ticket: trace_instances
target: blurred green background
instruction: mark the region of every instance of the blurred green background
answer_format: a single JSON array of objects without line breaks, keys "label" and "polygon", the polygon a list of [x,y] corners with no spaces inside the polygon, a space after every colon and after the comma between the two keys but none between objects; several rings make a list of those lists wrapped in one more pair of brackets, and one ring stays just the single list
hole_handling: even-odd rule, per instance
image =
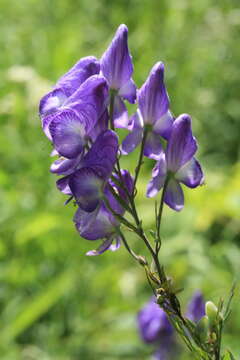
[{"label": "blurred green background", "polygon": [[[97,245],[80,238],[74,228],[72,221],[74,210],[72,205],[64,206],[64,196],[55,189],[55,178],[49,171],[51,145],[42,133],[38,116],[38,103],[41,96],[50,89],[51,85],[81,57],[89,55],[102,56],[119,23],[126,23],[129,28],[129,44],[135,64],[134,80],[140,87],[153,64],[161,59],[166,64],[166,82],[174,115],[186,112],[192,115],[194,129],[200,145],[198,154],[206,174],[206,185],[194,190],[185,189],[186,205],[180,215],[164,209],[162,258],[170,275],[175,279],[176,286],[184,289],[180,296],[184,308],[195,289],[201,289],[207,300],[218,301],[219,297],[227,297],[233,281],[239,281],[240,249],[240,166],[239,162],[240,108],[239,96],[240,92],[240,9],[239,0],[203,0],[199,1],[177,0],[121,0],[115,1],[99,0],[0,0],[0,119],[1,123],[0,140],[0,331],[0,358],[6,360],[42,360],[149,359],[152,348],[141,343],[137,332],[135,316],[150,295],[142,269],[136,266],[123,248],[117,252],[93,258],[85,257],[85,253]],[[237,289],[233,305],[233,311],[226,328],[223,342],[225,347],[231,348],[236,357],[240,356],[239,334],[240,330],[240,312],[239,293]],[[140,212],[148,229],[153,225],[153,202],[144,198],[145,186],[150,176],[151,164],[147,163],[141,180],[138,200]],[[144,255],[144,247],[133,235],[126,233],[133,248]],[[133,169],[135,156],[124,160],[126,166]]]}]

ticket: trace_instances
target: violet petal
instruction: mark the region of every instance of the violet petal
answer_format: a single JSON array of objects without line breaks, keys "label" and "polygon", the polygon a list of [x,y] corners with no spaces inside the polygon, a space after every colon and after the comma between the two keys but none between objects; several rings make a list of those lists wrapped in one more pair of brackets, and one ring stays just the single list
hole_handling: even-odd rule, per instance
[{"label": "violet petal", "polygon": [[85,126],[80,120],[75,111],[71,110],[63,110],[56,115],[50,123],[49,128],[53,141],[55,147],[59,154],[67,158],[74,158],[80,154],[83,150],[85,143]]},{"label": "violet petal", "polygon": [[175,175],[175,178],[187,186],[191,188],[194,188],[202,184],[204,180],[204,176],[200,165],[198,161],[194,158],[193,158],[180,168]]},{"label": "violet petal", "polygon": [[169,180],[166,190],[164,198],[165,203],[171,208],[176,211],[180,211],[183,207],[184,205],[184,197],[182,189],[180,184],[173,178]]},{"label": "violet petal", "polygon": [[189,115],[183,114],[178,117],[173,123],[171,135],[167,146],[166,153],[166,157],[169,171],[176,172],[185,164],[191,160],[197,149],[196,139],[193,137],[191,127],[191,119]]},{"label": "violet petal", "polygon": [[128,31],[127,26],[123,24],[119,26],[119,27],[111,43],[108,48],[103,55],[101,59],[101,70],[103,74],[107,80],[109,85],[111,89],[119,90],[131,77],[133,71],[133,67],[131,57],[129,53],[128,46]]}]

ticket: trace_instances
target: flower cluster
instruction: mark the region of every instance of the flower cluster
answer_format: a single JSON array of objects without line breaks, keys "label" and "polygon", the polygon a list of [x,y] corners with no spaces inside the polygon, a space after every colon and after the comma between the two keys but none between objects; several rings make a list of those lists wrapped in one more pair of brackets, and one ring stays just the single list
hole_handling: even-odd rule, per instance
[{"label": "flower cluster", "polygon": [[[174,354],[177,355],[177,344],[173,327],[169,321],[167,316],[165,312],[159,307],[154,296],[149,301],[139,312],[137,318],[137,322],[140,335],[143,341],[147,344],[154,344],[156,351],[153,357],[157,360],[166,360],[175,359]],[[205,305],[203,297],[201,292],[197,291],[193,296],[188,304],[186,316],[188,319],[196,323],[198,323],[205,314]]]},{"label": "flower cluster", "polygon": [[[164,82],[164,65],[160,61],[153,67],[146,81],[138,91],[132,79],[133,68],[132,59],[128,47],[128,28],[124,25],[120,25],[110,45],[99,60],[92,56],[82,58],[64,75],[59,79],[53,89],[41,99],[39,109],[43,131],[54,146],[53,155],[58,157],[51,166],[51,172],[61,176],[57,181],[57,189],[69,196],[69,200],[74,199],[77,209],[74,219],[77,230],[82,237],[88,240],[105,239],[98,250],[90,251],[89,255],[99,254],[108,249],[113,250],[117,249],[120,243],[119,232],[120,223],[119,219],[124,213],[126,207],[122,206],[122,200],[126,205],[134,192],[136,183],[127,170],[120,169],[118,158],[119,154],[127,155],[141,143],[143,155],[156,161],[152,174],[152,178],[147,187],[147,197],[156,196],[160,189],[164,187],[164,201],[173,209],[178,211],[182,209],[184,202],[183,192],[180,183],[193,188],[203,183],[202,169],[194,156],[197,149],[196,141],[192,134],[190,116],[185,114],[175,119],[169,108],[169,99]],[[116,132],[116,128],[125,128],[130,132],[120,146]],[[137,112],[129,117],[125,102],[138,104]]]}]

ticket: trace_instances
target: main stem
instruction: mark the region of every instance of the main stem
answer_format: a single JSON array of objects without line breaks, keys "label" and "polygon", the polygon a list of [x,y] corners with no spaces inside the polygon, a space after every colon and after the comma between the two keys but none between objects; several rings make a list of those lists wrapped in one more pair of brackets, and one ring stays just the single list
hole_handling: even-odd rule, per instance
[{"label": "main stem", "polygon": [[[176,322],[182,331],[182,337],[191,352],[195,350],[192,344],[192,339],[195,343],[195,344],[203,350],[192,329],[185,320],[181,313],[180,304],[178,299],[172,290],[166,276],[163,268],[160,264],[158,256],[161,245],[161,239],[160,230],[164,204],[164,198],[169,178],[167,177],[164,184],[158,212],[156,218],[156,246],[154,250],[147,238],[142,226],[142,222],[139,217],[135,204],[136,186],[143,160],[144,148],[147,136],[147,130],[144,130],[138,162],[135,172],[135,176],[134,180],[132,193],[130,194],[126,188],[122,178],[119,160],[117,158],[117,173],[123,188],[126,192],[128,197],[132,212],[131,213],[134,219],[136,226],[130,223],[127,219],[116,213],[111,208],[109,202],[105,198],[105,203],[109,209],[117,219],[134,232],[142,239],[149,251],[155,264],[159,280],[153,276],[152,278],[149,269],[147,275],[149,282],[149,276],[153,281],[155,280],[156,291],[161,290],[164,294],[161,307],[168,313],[171,322],[174,322],[172,316],[177,318]],[[114,102],[115,94],[112,90],[110,94],[110,104],[109,108],[110,126],[113,131],[115,130],[113,115],[114,113]],[[139,258],[129,246],[121,230],[119,230],[119,234],[127,250],[133,258],[139,262]],[[148,264],[143,264],[146,270]],[[191,338],[188,338],[188,332]]]}]

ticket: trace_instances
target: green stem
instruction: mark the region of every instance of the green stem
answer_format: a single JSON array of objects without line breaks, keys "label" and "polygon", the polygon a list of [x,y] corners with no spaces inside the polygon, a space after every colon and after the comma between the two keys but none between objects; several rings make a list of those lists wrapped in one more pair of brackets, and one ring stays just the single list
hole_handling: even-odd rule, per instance
[{"label": "green stem", "polygon": [[157,214],[156,223],[156,230],[157,228],[156,237],[156,244],[155,251],[158,256],[161,246],[161,238],[160,233],[161,223],[163,211],[164,203],[164,199],[167,187],[169,181],[169,177],[167,177],[164,183],[163,189],[162,191],[160,203],[159,210]]},{"label": "green stem", "polygon": [[139,155],[138,163],[136,168],[135,171],[135,177],[134,179],[133,194],[135,191],[137,181],[140,171],[143,159],[143,156],[145,144],[147,136],[147,132],[149,132],[145,129],[144,128],[142,143],[141,142],[141,147]]}]

